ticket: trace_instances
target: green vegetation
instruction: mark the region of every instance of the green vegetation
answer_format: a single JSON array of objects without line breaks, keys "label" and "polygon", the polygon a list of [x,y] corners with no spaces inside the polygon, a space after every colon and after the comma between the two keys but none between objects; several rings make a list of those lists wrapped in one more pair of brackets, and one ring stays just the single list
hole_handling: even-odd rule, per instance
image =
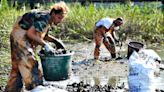
[{"label": "green vegetation", "polygon": [[[130,38],[133,37],[140,39],[145,39],[145,40],[149,39],[149,41],[156,41],[160,42],[163,36],[164,32],[164,28],[163,23],[164,25],[164,19],[163,12],[158,8],[157,4],[147,3],[146,2],[144,6],[137,7],[139,6],[133,6],[122,4],[116,4],[111,7],[99,7],[97,8],[92,4],[86,7],[81,5],[77,3],[77,4],[72,3],[70,6],[71,10],[69,14],[63,23],[57,27],[54,27],[54,29],[53,34],[56,35],[61,36],[59,35],[64,35],[64,39],[68,40],[73,39],[85,38],[92,39],[92,35],[95,22],[104,17],[111,17],[115,18],[120,16],[124,18],[125,22],[125,23],[121,28],[121,33],[126,33]],[[0,42],[1,40],[5,41],[0,43],[5,44],[6,44],[8,38],[7,33],[9,33],[12,29],[12,27],[17,18],[17,17],[30,10],[18,10],[12,7],[10,7],[6,4],[6,0],[2,0],[2,4],[0,8],[0,30],[4,32],[0,34],[1,37]],[[63,32],[63,34],[61,34],[61,29]],[[5,39],[6,41],[3,40]]]},{"label": "green vegetation", "polygon": [[[129,39],[133,39],[134,38],[138,40],[142,40],[153,42],[164,42],[164,25],[163,27],[164,22],[164,18],[163,14],[164,14],[161,9],[157,8],[156,4],[149,4],[145,3],[145,5],[140,7],[121,4],[117,4],[107,8],[108,7],[99,7],[97,8],[92,4],[88,6],[82,6],[79,4],[70,4],[70,10],[71,10],[69,14],[63,23],[57,27],[53,28],[52,34],[62,38],[62,36],[64,40],[70,40],[74,39],[83,40],[88,40],[88,39],[92,40],[93,36],[93,30],[95,22],[104,17],[112,17],[114,18],[122,16],[125,21],[125,24],[121,27],[120,32],[121,36],[124,32]],[[0,63],[0,71],[1,69],[0,73],[0,86],[4,86],[7,77],[1,76],[4,74],[8,74],[8,71],[4,71],[4,67],[6,67],[6,62],[9,66],[10,56],[9,35],[10,31],[11,33],[12,27],[18,16],[19,16],[30,10],[21,10],[23,9],[17,10],[16,8],[8,6],[6,2],[6,0],[1,0],[0,11]]]},{"label": "green vegetation", "polygon": [[72,5],[70,14],[69,14],[67,19],[64,24],[64,26],[67,28],[64,28],[69,30],[69,32],[72,31],[81,35],[85,35],[87,38],[91,38],[92,32],[95,22],[101,18],[106,17],[114,17],[112,18],[121,17],[119,16],[123,17],[124,20],[125,18],[125,23],[123,27],[122,25],[121,31],[123,31],[128,34],[129,34],[128,36],[137,38],[146,40],[148,37],[149,41],[157,41],[155,40],[161,41],[161,39],[163,36],[164,32],[164,28],[163,23],[164,25],[164,19],[163,12],[152,4],[150,7],[150,5],[145,3],[145,6],[140,7],[136,6],[133,7],[128,5],[122,5],[118,4],[112,7],[106,8],[102,7],[98,8],[95,8],[94,5],[91,5],[87,7],[83,7],[79,5]]}]

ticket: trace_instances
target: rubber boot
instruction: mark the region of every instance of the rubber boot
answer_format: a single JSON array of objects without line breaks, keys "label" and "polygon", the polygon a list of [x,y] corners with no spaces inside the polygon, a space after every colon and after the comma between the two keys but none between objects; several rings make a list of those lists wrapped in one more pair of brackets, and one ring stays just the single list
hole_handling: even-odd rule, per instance
[{"label": "rubber boot", "polygon": [[116,53],[112,54],[111,55],[112,60],[114,58],[116,58]]}]

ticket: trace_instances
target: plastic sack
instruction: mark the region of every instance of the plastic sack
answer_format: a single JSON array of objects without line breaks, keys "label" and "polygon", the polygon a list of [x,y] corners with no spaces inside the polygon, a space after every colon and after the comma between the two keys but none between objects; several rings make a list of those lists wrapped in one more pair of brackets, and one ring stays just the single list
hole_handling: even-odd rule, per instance
[{"label": "plastic sack", "polygon": [[129,92],[155,92],[155,81],[154,83],[155,79],[154,81],[155,77],[154,74],[157,68],[160,68],[158,67],[157,67],[157,63],[155,62],[155,58],[156,59],[160,60],[161,58],[158,56],[159,55],[152,50],[150,49],[142,49],[137,53],[135,50],[132,54],[129,59],[129,73],[128,78]]}]

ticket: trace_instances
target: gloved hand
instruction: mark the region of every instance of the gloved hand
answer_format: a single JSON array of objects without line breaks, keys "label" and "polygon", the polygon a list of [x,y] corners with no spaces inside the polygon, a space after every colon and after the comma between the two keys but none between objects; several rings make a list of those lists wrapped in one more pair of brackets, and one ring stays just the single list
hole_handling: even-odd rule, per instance
[{"label": "gloved hand", "polygon": [[107,37],[104,37],[104,41],[106,42],[110,42],[109,41]]},{"label": "gloved hand", "polygon": [[118,43],[121,41],[119,39],[115,39],[115,42]]},{"label": "gloved hand", "polygon": [[115,39],[115,43],[117,47],[118,46],[120,45],[120,40],[119,39]]},{"label": "gloved hand", "polygon": [[46,52],[54,52],[55,50],[52,46],[47,43],[44,45],[44,47]]}]

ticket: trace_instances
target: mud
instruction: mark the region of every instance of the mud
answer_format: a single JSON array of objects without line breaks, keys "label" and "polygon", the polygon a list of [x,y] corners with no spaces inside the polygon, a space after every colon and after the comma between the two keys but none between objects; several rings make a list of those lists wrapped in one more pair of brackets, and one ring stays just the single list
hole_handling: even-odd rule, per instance
[{"label": "mud", "polygon": [[[44,80],[44,87],[53,88],[51,89],[56,88],[61,89],[70,92],[79,92],[76,90],[80,90],[82,92],[127,92],[128,90],[127,80],[128,68],[128,63],[126,58],[125,58],[127,55],[127,43],[121,47],[122,48],[118,47],[116,48],[117,52],[117,55],[121,58],[117,60],[112,60],[110,56],[110,54],[102,44],[100,55],[101,57],[99,62],[95,62],[95,61],[93,58],[93,53],[95,44],[92,42],[81,42],[83,43],[70,44],[66,44],[67,50],[75,52],[74,56],[72,58],[72,72],[69,79],[61,81],[48,81]],[[164,84],[160,82],[162,80],[164,75],[162,71],[163,76],[158,77],[159,81],[159,85],[156,86],[160,86],[162,87],[158,87],[156,92],[162,92],[164,89],[160,89],[164,86]],[[0,92],[4,90],[5,85],[0,87]],[[6,74],[1,77],[8,76]],[[29,92],[27,91],[25,90],[25,92]]]}]

